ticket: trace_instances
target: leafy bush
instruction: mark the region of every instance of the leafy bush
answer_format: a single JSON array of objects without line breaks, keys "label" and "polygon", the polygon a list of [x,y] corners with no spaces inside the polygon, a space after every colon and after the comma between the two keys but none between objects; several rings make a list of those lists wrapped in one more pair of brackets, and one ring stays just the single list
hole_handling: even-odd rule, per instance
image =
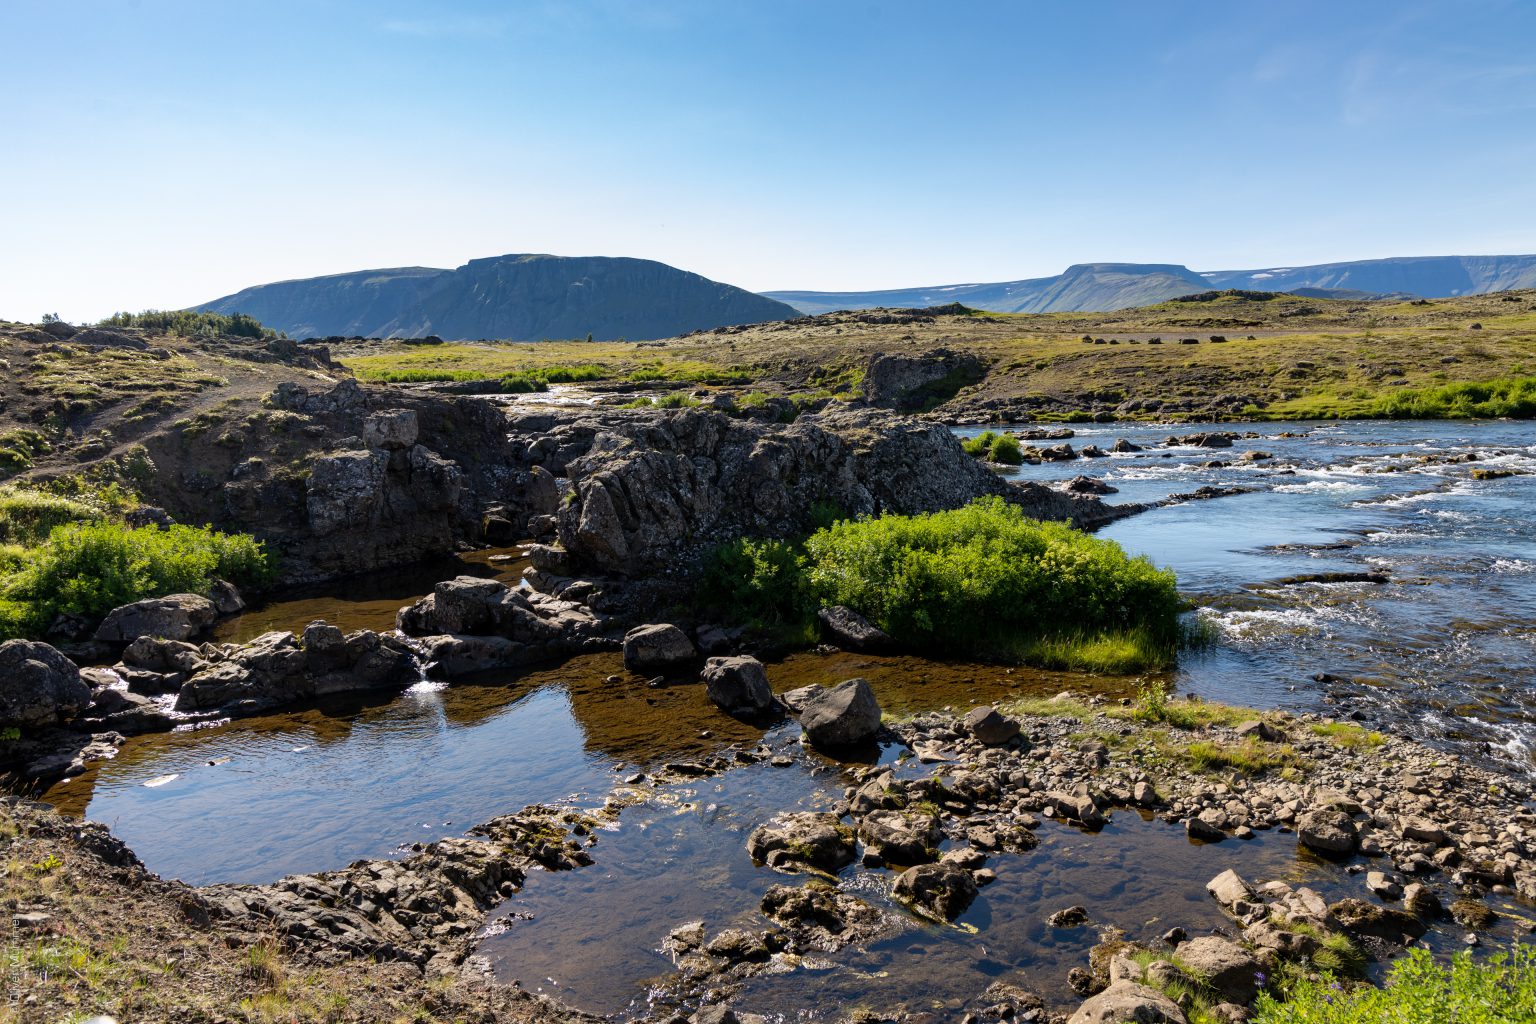
[{"label": "leafy bush", "polygon": [[247,535],[227,535],[207,529],[184,526],[133,528],[112,522],[83,522],[55,527],[44,543],[27,551],[23,559],[0,583],[0,636],[34,635],[60,613],[96,617],[120,605],[145,598],[181,592],[204,592],[217,578],[243,585],[262,584],[271,574],[264,546]]},{"label": "leafy bush", "polygon": [[837,523],[807,540],[807,588],[820,604],[845,604],[858,610],[901,643],[936,652],[1037,660],[1044,658],[1074,668],[1073,648],[1093,646],[1120,670],[1170,664],[1179,645],[1181,604],[1172,572],[1157,569],[1145,558],[1129,558],[1118,545],[1083,534],[1062,523],[1038,523],[996,497],[956,510],[911,517],[894,516]]},{"label": "leafy bush", "polygon": [[1262,993],[1256,1005],[1256,1024],[1515,1024],[1536,1023],[1536,947],[1518,944],[1508,953],[1500,953],[1479,964],[1468,951],[1456,954],[1448,964],[1437,964],[1428,950],[1416,948],[1393,964],[1383,988],[1363,987],[1348,989],[1340,982],[1327,979],[1319,981],[1299,980],[1281,995]]},{"label": "leafy bush", "polygon": [[706,556],[700,594],[705,604],[738,620],[768,629],[797,628],[807,626],[816,609],[803,584],[805,560],[797,546],[783,541],[758,541],[739,539],[716,548]]},{"label": "leafy bush", "polygon": [[223,336],[228,335],[260,339],[276,337],[276,332],[263,326],[259,321],[245,314],[224,315],[208,312],[147,310],[140,313],[119,312],[101,321],[99,326],[133,327],[147,329],[157,333],[185,336]]}]

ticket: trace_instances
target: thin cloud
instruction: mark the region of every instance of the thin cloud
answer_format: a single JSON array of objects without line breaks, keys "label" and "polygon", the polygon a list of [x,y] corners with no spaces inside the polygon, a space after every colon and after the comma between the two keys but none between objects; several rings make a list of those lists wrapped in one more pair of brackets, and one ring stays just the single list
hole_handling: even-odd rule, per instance
[{"label": "thin cloud", "polygon": [[384,33],[422,38],[463,38],[496,37],[503,35],[507,27],[507,22],[504,18],[463,16],[459,17],[402,19],[391,19],[379,25]]}]

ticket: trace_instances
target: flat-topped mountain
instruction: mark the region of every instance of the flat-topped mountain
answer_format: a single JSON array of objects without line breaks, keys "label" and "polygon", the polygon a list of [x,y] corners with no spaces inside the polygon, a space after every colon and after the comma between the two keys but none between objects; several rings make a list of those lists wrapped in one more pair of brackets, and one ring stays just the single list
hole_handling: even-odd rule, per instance
[{"label": "flat-topped mountain", "polygon": [[419,267],[370,270],[255,286],[196,307],[200,311],[247,314],[294,338],[331,336],[481,338],[536,340],[592,336],[597,340],[663,338],[695,330],[792,318],[798,311],[784,303],[654,261],[628,258],[514,254],[473,260],[454,270]]},{"label": "flat-topped mountain", "polygon": [[1110,311],[1157,303],[1204,290],[1236,288],[1261,291],[1294,292],[1315,297],[1359,298],[1402,294],[1429,297],[1448,297],[1536,287],[1536,255],[1408,257],[1268,269],[1194,272],[1178,264],[1099,263],[1074,265],[1058,276],[997,283],[976,283],[891,290],[855,292],[775,291],[763,293],[812,315],[838,310],[886,307],[919,307],[959,302],[975,309],[1014,313]]}]

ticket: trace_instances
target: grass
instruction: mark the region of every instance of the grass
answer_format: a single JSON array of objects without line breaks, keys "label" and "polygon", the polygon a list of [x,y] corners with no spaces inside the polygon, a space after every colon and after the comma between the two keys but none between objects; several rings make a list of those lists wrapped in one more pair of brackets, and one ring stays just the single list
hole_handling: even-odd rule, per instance
[{"label": "grass", "polygon": [[644,409],[648,408],[665,409],[673,409],[697,407],[701,405],[700,401],[682,393],[672,393],[657,397],[641,397],[622,404],[620,408],[633,409]]},{"label": "grass", "polygon": [[967,454],[990,462],[1008,465],[1021,465],[1023,461],[1023,452],[1018,439],[1009,434],[987,430],[974,437],[962,442],[962,448]]},{"label": "grass", "polygon": [[1367,730],[1354,723],[1340,722],[1314,724],[1310,726],[1310,732],[1327,739],[1339,746],[1354,750],[1376,749],[1387,742],[1387,737],[1381,733]]},{"label": "grass", "polygon": [[1287,747],[1276,748],[1257,740],[1249,740],[1239,744],[1225,744],[1204,740],[1197,740],[1186,745],[1182,751],[1182,757],[1194,771],[1213,774],[1232,770],[1245,775],[1259,775],[1275,769],[1294,765],[1294,753]]},{"label": "grass", "polygon": [[1531,1024],[1536,1021],[1536,947],[1522,944],[1478,962],[1469,951],[1458,953],[1446,963],[1437,963],[1428,949],[1416,948],[1393,964],[1382,987],[1348,987],[1333,978],[1312,979],[1299,977],[1280,993],[1262,993],[1256,1005],[1255,1024],[1500,1024]]}]

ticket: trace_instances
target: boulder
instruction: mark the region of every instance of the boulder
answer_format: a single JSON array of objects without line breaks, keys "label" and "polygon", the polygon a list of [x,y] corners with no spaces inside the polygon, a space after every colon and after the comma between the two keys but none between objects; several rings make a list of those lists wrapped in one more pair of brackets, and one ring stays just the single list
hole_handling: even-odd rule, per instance
[{"label": "boulder", "polygon": [[1088,793],[1069,793],[1062,791],[1048,791],[1044,799],[1045,805],[1059,815],[1076,821],[1090,828],[1100,828],[1108,821]]},{"label": "boulder", "polygon": [[1206,936],[1185,941],[1176,948],[1178,959],[1195,975],[1204,979],[1207,985],[1225,1000],[1246,1005],[1254,999],[1258,991],[1257,975],[1261,972],[1261,966],[1255,957],[1242,947],[1227,939],[1217,936]]},{"label": "boulder", "polygon": [[626,633],[623,643],[623,659],[626,667],[635,672],[655,672],[676,668],[696,660],[697,652],[692,642],[683,630],[673,624],[650,624],[636,627]]},{"label": "boulder", "polygon": [[228,616],[237,614],[245,609],[246,603],[243,597],[235,586],[227,581],[215,580],[205,596],[212,602],[220,616]]},{"label": "boulder", "polygon": [[1227,869],[1207,883],[1207,891],[1223,909],[1236,913],[1236,908],[1246,904],[1255,904],[1257,900],[1252,888],[1232,869]]},{"label": "boulder", "polygon": [[1377,938],[1399,945],[1403,945],[1426,934],[1427,927],[1419,918],[1408,912],[1386,907],[1356,898],[1347,898],[1329,906],[1329,910],[1348,932],[1356,936]]},{"label": "boulder", "polygon": [[1225,813],[1218,810],[1208,808],[1188,817],[1185,822],[1187,834],[1192,839],[1212,843],[1224,841],[1227,837],[1223,827],[1227,820]]},{"label": "boulder", "polygon": [[1358,845],[1359,835],[1358,829],[1348,813],[1341,810],[1324,808],[1311,811],[1300,818],[1296,825],[1298,840],[1301,844],[1312,850],[1334,856],[1346,856],[1353,853]]},{"label": "boulder", "polygon": [[119,607],[108,613],[94,637],[100,642],[127,644],[146,636],[182,641],[188,640],[200,634],[215,622],[218,616],[216,607],[208,598],[192,594],[177,594],[164,597],[143,600]]},{"label": "boulder", "polygon": [[419,434],[419,425],[416,410],[400,409],[388,411],[367,416],[363,422],[363,440],[370,449],[399,450],[409,449],[416,444]]},{"label": "boulder", "polygon": [[813,746],[824,749],[846,748],[871,740],[881,727],[881,711],[869,683],[861,678],[853,678],[812,695],[803,705],[800,721],[806,737]]},{"label": "boulder", "polygon": [[888,862],[911,865],[935,860],[943,836],[938,818],[930,813],[913,810],[877,810],[866,814],[858,823],[858,834],[865,844],[873,848]]},{"label": "boulder", "polygon": [[755,829],[748,838],[747,849],[752,858],[777,870],[795,870],[804,868],[833,873],[853,862],[856,855],[856,842],[853,829],[841,823],[836,815],[828,813],[797,812],[784,814]]},{"label": "boulder", "polygon": [[422,637],[426,659],[438,675],[451,678],[476,672],[521,666],[528,660],[525,645],[500,636],[472,636],[447,634]]},{"label": "boulder", "polygon": [[1009,742],[1020,734],[1020,724],[1015,720],[1004,716],[994,707],[987,704],[972,709],[966,714],[963,721],[966,729],[977,741],[989,746],[999,746]]},{"label": "boulder", "polygon": [[818,614],[822,635],[825,640],[846,650],[869,652],[888,650],[893,644],[892,639],[857,612],[845,606],[837,605],[820,609]]},{"label": "boulder", "polygon": [[950,862],[919,864],[903,872],[894,882],[893,893],[895,897],[945,920],[953,920],[969,908],[979,891],[971,873]]},{"label": "boulder", "polygon": [[499,581],[471,576],[460,576],[435,584],[433,596],[432,621],[438,631],[451,634],[485,634],[494,631],[500,610],[511,589]]},{"label": "boulder", "polygon": [[1102,992],[1085,1001],[1068,1020],[1068,1024],[1187,1024],[1187,1018],[1179,1006],[1156,989],[1127,979],[1113,983]]},{"label": "boulder", "polygon": [[0,644],[0,723],[7,727],[42,728],[66,721],[85,709],[91,702],[91,692],[74,663],[54,648],[41,642],[11,640]]},{"label": "boulder", "polygon": [[530,467],[529,476],[524,495],[524,504],[530,516],[552,516],[558,511],[560,500],[560,493],[557,479],[550,471],[541,466]]},{"label": "boulder", "polygon": [[760,713],[768,710],[776,705],[763,665],[757,659],[746,656],[731,657],[713,657],[706,662],[701,675],[708,695],[715,704],[727,712],[746,713]]}]

